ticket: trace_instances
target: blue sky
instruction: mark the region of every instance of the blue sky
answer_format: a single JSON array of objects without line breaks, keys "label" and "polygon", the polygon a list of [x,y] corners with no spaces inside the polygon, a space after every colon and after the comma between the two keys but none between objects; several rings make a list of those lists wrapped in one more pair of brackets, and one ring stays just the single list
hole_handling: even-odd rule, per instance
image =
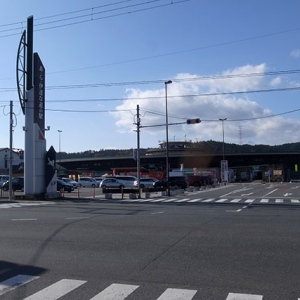
[{"label": "blue sky", "polygon": [[24,148],[24,117],[21,112],[16,87],[16,56],[21,33],[26,27],[27,17],[34,15],[34,52],[38,52],[46,69],[46,125],[52,128],[46,132],[47,150],[52,144],[58,152],[59,142],[59,130],[61,130],[61,150],[68,153],[104,149],[131,149],[137,146],[136,122],[137,104],[140,108],[141,118],[141,128],[140,144],[142,148],[157,147],[159,142],[166,139],[165,126],[151,126],[165,124],[165,91],[164,81],[170,80],[174,82],[168,86],[168,101],[169,123],[180,123],[189,118],[200,118],[202,123],[194,125],[169,125],[169,140],[205,141],[209,140],[222,141],[222,125],[219,118],[228,118],[224,123],[225,142],[240,144],[261,144],[276,145],[300,141],[300,105],[299,101],[300,73],[300,2],[296,0],[253,0],[249,1],[233,0],[158,0],[154,1],[138,0],[99,0],[73,1],[2,0],[0,14],[0,105],[2,109],[0,140],[0,147],[9,147],[9,101],[13,99],[15,118],[14,122],[13,147]]}]

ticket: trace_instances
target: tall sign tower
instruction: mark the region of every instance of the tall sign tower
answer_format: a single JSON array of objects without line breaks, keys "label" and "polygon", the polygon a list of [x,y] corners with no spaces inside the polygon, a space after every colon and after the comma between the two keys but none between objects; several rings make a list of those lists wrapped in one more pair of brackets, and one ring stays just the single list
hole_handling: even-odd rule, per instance
[{"label": "tall sign tower", "polygon": [[24,128],[25,134],[24,163],[24,189],[25,197],[33,197],[37,195],[44,194],[46,190],[46,186],[45,171],[46,167],[45,162],[46,150],[45,127],[45,69],[38,53],[33,53],[33,15],[27,18],[27,31],[24,30],[19,43],[17,59],[17,81],[19,98],[22,110],[25,117],[25,124]]}]

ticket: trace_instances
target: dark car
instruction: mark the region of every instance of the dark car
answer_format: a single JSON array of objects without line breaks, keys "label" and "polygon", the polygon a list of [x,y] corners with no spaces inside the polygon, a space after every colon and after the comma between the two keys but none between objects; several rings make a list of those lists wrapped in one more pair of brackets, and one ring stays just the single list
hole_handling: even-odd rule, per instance
[{"label": "dark car", "polygon": [[69,193],[73,191],[74,189],[74,188],[73,184],[70,184],[60,179],[57,179],[57,191],[61,191],[63,189],[65,191],[69,192]]},{"label": "dark car", "polygon": [[[15,177],[13,178],[12,179],[12,190],[14,191],[19,190],[24,191],[24,177]],[[2,188],[4,191],[8,191],[9,189],[9,181],[7,181],[3,183]]]},{"label": "dark car", "polygon": [[[188,183],[186,177],[184,176],[171,176],[173,177],[169,177],[169,186],[174,187],[179,187],[183,189],[185,189],[188,187]],[[168,185],[167,178],[163,178],[162,180],[157,181],[153,183],[153,187],[167,187]]]}]

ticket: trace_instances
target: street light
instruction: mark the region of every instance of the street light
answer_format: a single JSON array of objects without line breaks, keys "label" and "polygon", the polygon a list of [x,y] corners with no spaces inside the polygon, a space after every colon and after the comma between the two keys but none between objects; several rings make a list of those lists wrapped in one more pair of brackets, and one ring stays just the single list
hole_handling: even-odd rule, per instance
[{"label": "street light", "polygon": [[59,136],[59,157],[58,162],[60,162],[61,150],[61,136],[62,130],[58,130]]},{"label": "street light", "polygon": [[168,113],[167,96],[167,85],[172,83],[172,81],[170,80],[166,81],[165,82],[165,98],[166,116],[166,170],[167,188],[167,195],[170,196],[169,178],[169,151],[168,134]]},{"label": "street light", "polygon": [[226,119],[228,118],[223,118],[222,120],[221,118],[219,119],[222,123],[222,127],[223,137],[223,160],[225,160],[225,152],[224,137],[224,121],[228,120]]}]

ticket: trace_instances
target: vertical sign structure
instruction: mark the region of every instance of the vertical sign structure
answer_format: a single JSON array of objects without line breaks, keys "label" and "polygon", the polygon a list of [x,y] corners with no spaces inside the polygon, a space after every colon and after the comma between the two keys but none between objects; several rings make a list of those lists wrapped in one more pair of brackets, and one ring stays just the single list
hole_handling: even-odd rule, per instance
[{"label": "vertical sign structure", "polygon": [[226,160],[221,160],[221,179],[222,183],[227,183],[228,181],[228,161]]},{"label": "vertical sign structure", "polygon": [[25,196],[29,197],[38,194],[44,194],[45,190],[45,165],[46,141],[44,136],[45,128],[45,69],[37,53],[33,53],[33,15],[27,19],[27,23],[26,42],[25,39],[25,31],[20,42],[21,46],[24,46],[24,53],[22,52],[24,58],[26,52],[26,66],[20,70],[17,68],[26,78],[26,90],[24,100],[22,97],[21,106],[25,116],[25,141],[24,164],[24,178],[25,176],[24,188]]},{"label": "vertical sign structure", "polygon": [[27,45],[26,56],[26,64],[25,68],[26,80],[26,88],[24,104],[25,120],[25,141],[24,164],[24,189],[25,195],[30,195],[34,194],[34,159],[33,136],[33,116],[34,100],[33,75],[33,15],[27,19],[27,25],[26,40],[25,44]]},{"label": "vertical sign structure", "polygon": [[34,194],[40,194],[45,192],[45,163],[46,145],[46,141],[44,136],[45,130],[45,69],[39,56],[38,53],[34,53],[34,109],[33,114],[34,146],[34,179],[33,177],[34,185]]}]

